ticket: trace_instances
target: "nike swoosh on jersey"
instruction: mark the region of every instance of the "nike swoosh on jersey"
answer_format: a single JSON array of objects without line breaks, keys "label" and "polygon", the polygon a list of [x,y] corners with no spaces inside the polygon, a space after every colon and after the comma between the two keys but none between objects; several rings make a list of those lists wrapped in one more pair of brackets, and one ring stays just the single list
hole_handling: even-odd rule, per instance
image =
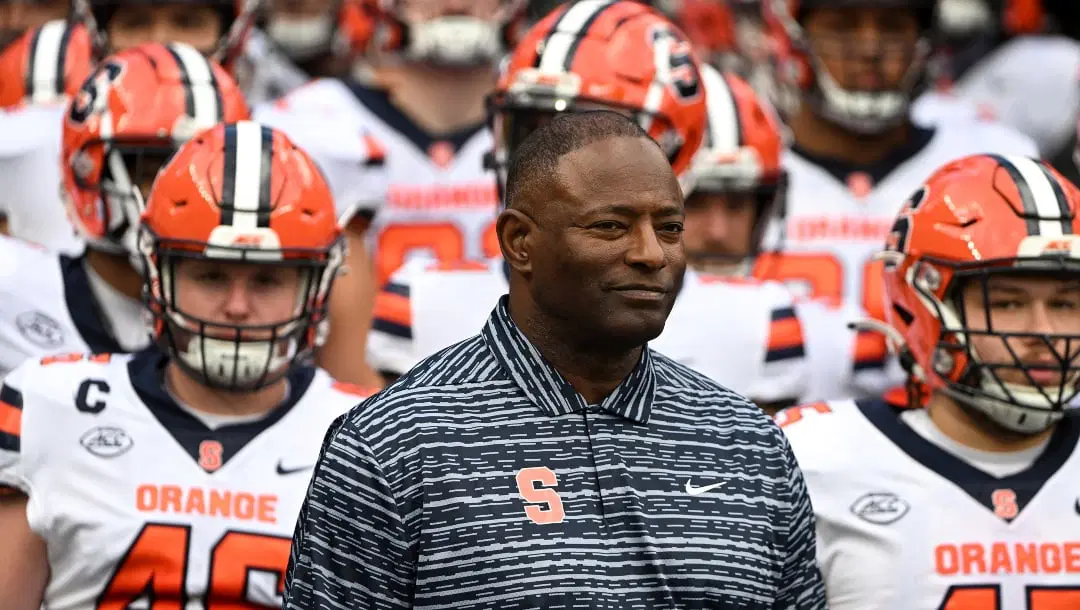
[{"label": "nike swoosh on jersey", "polygon": [[286,468],[280,460],[277,465],[276,470],[277,474],[282,476],[296,473],[312,469],[314,468],[314,465],[307,465],[299,467],[293,468]]}]

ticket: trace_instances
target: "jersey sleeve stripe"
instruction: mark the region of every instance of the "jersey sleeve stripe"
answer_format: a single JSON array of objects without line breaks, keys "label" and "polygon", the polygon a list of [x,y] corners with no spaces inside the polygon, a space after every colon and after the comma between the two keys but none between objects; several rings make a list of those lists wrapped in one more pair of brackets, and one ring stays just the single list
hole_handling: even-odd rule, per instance
[{"label": "jersey sleeve stripe", "polygon": [[792,306],[774,310],[771,315],[768,343],[765,359],[766,362],[771,362],[804,357],[805,353],[803,333],[801,324]]},{"label": "jersey sleeve stripe", "polygon": [[0,450],[19,452],[21,443],[21,422],[23,399],[21,392],[5,385],[0,390]]},{"label": "jersey sleeve stripe", "polygon": [[391,282],[386,285],[376,296],[372,329],[394,336],[408,339],[412,339],[411,303],[409,299],[409,290],[408,286]]},{"label": "jersey sleeve stripe", "polygon": [[884,335],[871,331],[858,331],[855,342],[853,371],[860,371],[877,368],[881,368],[885,366],[888,354],[888,348]]}]

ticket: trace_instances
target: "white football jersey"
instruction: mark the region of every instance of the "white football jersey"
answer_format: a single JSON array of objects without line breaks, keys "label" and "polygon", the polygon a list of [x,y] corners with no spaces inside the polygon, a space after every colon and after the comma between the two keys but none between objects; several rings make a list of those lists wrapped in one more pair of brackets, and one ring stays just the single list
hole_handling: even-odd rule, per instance
[{"label": "white football jersey", "polygon": [[[807,381],[807,349],[803,339],[802,306],[793,303],[791,294],[779,283],[742,281],[709,277],[687,271],[684,284],[661,336],[650,343],[650,347],[757,401],[775,403],[802,397]],[[377,296],[373,325],[368,344],[368,361],[374,369],[400,375],[431,354],[478,333],[500,297],[508,291],[507,273],[502,259],[479,263],[432,265],[416,260],[399,270]]]},{"label": "white football jersey", "polygon": [[310,80],[307,74],[301,70],[286,56],[277,49],[267,35],[259,29],[253,29],[244,46],[243,54],[237,60],[236,72],[246,99],[251,106],[272,102],[292,91]]},{"label": "white football jersey", "polygon": [[31,529],[46,542],[51,572],[43,606],[55,610],[170,606],[176,608],[280,606],[293,529],[330,422],[363,399],[342,389],[323,371],[304,367],[289,374],[290,398],[261,420],[212,428],[175,403],[162,385],[165,357],[155,349],[131,355],[62,356],[28,362],[10,374],[0,389],[0,483],[28,494],[27,516]]},{"label": "white football jersey", "polygon": [[254,120],[284,132],[299,146],[307,152],[318,165],[325,177],[334,197],[339,218],[344,224],[355,215],[373,217],[387,199],[389,185],[384,165],[385,157],[384,149],[373,137],[366,137],[363,130],[350,121],[347,114],[335,113],[333,99],[327,99],[328,105],[322,106],[322,100],[310,98],[305,92],[321,90],[320,83],[333,81],[318,80],[301,87],[288,96],[256,108],[253,113]]},{"label": "white football jersey", "polygon": [[384,206],[380,209],[369,232],[380,284],[411,257],[425,257],[443,261],[492,258],[500,255],[494,229],[499,199],[494,174],[484,169],[482,157],[494,147],[490,131],[482,123],[438,139],[425,132],[397,109],[384,91],[331,79],[319,79],[294,91],[276,104],[256,109],[255,119],[296,135],[301,145],[309,139],[303,132],[309,130],[332,135],[341,147],[366,145],[384,151],[387,187]]},{"label": "white football jersey", "polygon": [[101,353],[122,351],[118,342],[108,330],[104,318],[98,310],[83,259],[52,253],[40,247],[17,239],[0,236],[0,378],[27,359],[60,352],[90,352]]},{"label": "white football jersey", "polygon": [[[787,282],[800,294],[826,300],[854,319],[868,312],[879,319],[883,317],[882,263],[871,261],[873,255],[882,250],[896,215],[906,201],[934,171],[950,161],[972,154],[991,153],[1037,156],[1037,150],[1031,140],[1006,127],[990,123],[966,122],[939,126],[933,130],[913,128],[911,142],[880,163],[868,166],[854,166],[811,155],[795,147],[784,158],[790,181],[784,239],[777,243],[783,254],[761,256],[755,269],[755,276]],[[851,341],[835,344],[836,351],[828,358],[814,359],[831,369],[813,373],[808,396],[813,400],[877,395],[904,380],[899,368],[890,363],[883,335],[863,332],[851,335]],[[772,240],[781,232],[770,231]]]},{"label": "white football jersey", "polygon": [[941,125],[963,117],[962,104],[949,104],[946,100],[951,96],[966,103],[980,117],[994,119],[1032,138],[1044,158],[1056,154],[1068,143],[1075,134],[1080,102],[1080,43],[1064,36],[1037,35],[1015,37],[991,51],[960,78],[946,95],[929,93],[921,97],[913,107],[913,116],[925,122]]},{"label": "white football jersey", "polygon": [[812,404],[782,411],[776,418],[788,437],[806,481],[816,516],[818,560],[824,576],[830,610],[1062,610],[1080,608],[1080,456],[1076,450],[1080,433],[1080,420],[1066,419],[1061,423],[1041,456],[1027,469],[1001,478],[988,474],[930,442],[906,424],[900,416],[901,408],[877,399]]},{"label": "white football jersey", "polygon": [[83,245],[67,215],[61,196],[61,179],[60,166],[62,131],[65,106],[61,104],[26,106],[18,110],[0,111],[0,179],[0,212],[7,217],[10,235],[40,244],[52,250],[68,254],[77,254],[82,251]]}]

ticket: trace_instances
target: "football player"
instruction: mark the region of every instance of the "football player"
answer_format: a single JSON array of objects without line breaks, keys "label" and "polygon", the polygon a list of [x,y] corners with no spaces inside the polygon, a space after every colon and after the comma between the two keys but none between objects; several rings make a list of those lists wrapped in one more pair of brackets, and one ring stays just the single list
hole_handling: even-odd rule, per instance
[{"label": "football player", "polygon": [[[783,210],[784,174],[778,163],[784,146],[779,123],[771,109],[739,77],[696,66],[681,34],[665,18],[638,3],[577,3],[539,22],[513,53],[492,102],[497,161],[506,160],[525,137],[557,112],[601,107],[622,110],[638,118],[667,149],[683,186],[698,185],[687,197],[685,236],[689,258],[696,270],[735,275],[757,251],[761,227]],[[803,390],[805,371],[801,323],[790,293],[780,284],[754,282],[689,271],[664,334],[651,344],[658,350],[749,395],[766,407],[794,400]],[[391,376],[402,374],[421,359],[468,336],[508,287],[502,261],[438,266],[414,262],[395,275],[378,297],[369,350],[374,365]],[[586,23],[559,47],[545,47],[556,53],[572,49],[575,57],[536,60],[538,41],[546,39],[559,24]],[[663,86],[663,98],[654,111],[645,110],[649,91]],[[708,132],[699,106],[701,93],[707,94]],[[666,49],[640,43],[651,39]],[[674,76],[666,84],[661,78],[666,72]],[[597,16],[573,11],[601,11]]]},{"label": "football player", "polygon": [[0,231],[66,254],[77,254],[83,247],[66,216],[60,196],[60,170],[59,163],[62,117],[68,99],[82,84],[92,67],[90,37],[84,27],[61,20],[54,20],[33,28],[0,51],[0,133],[4,134],[0,143]]},{"label": "football player", "polygon": [[70,354],[26,361],[0,385],[0,484],[8,492],[0,497],[0,531],[6,548],[0,559],[0,584],[6,609],[126,607],[145,603],[181,607],[196,600],[203,606],[280,607],[293,528],[329,422],[359,401],[362,393],[303,363],[325,333],[329,291],[342,262],[344,247],[331,193],[312,160],[282,134],[250,121],[216,126],[184,143],[155,181],[141,218],[140,253],[146,268],[145,300],[153,319],[154,346],[136,354]]},{"label": "football player", "polygon": [[[930,130],[911,123],[910,102],[925,87],[935,0],[778,0],[765,3],[767,18],[783,36],[785,71],[796,75],[802,103],[788,121],[795,141],[784,162],[790,181],[786,222],[766,236],[783,235],[782,252],[757,258],[755,276],[788,282],[809,296],[834,301],[838,311],[881,318],[884,314],[881,293],[881,263],[870,261],[904,199],[941,164],[968,154],[991,152],[1037,155],[1035,145],[1026,137],[1000,125],[970,121],[944,123]],[[816,398],[872,395],[903,380],[898,366],[889,359],[885,342],[877,333],[858,332],[847,342],[834,342],[836,353],[813,360],[827,368],[811,376],[810,396]]]},{"label": "football player", "polygon": [[[244,59],[242,52],[250,38],[250,27],[258,2],[239,3],[235,0],[76,0],[88,2],[96,36],[105,48],[120,49],[150,41],[185,41],[204,54],[221,60],[222,65],[234,73],[243,90],[245,82],[258,79],[258,66]],[[339,283],[331,303],[335,331],[320,351],[320,362],[330,363],[330,372],[344,381],[378,385],[378,377],[367,368],[362,357],[355,357],[358,349],[362,355],[365,338],[369,329],[374,288],[367,271],[371,267],[361,238],[364,219],[349,225],[347,273]],[[327,147],[333,150],[340,134],[325,129],[298,142],[315,156],[331,185],[343,220],[347,222],[358,208],[367,213],[385,197],[385,181],[370,178],[372,166],[381,163],[381,150],[367,148],[351,149],[346,159],[329,158],[320,152]]]},{"label": "football player", "polygon": [[59,351],[130,352],[144,347],[148,340],[140,297],[142,285],[135,242],[140,202],[162,162],[193,134],[223,120],[234,121],[248,118],[248,108],[238,88],[225,71],[186,44],[139,46],[104,60],[72,100],[63,120],[62,172],[65,204],[87,245],[85,253],[74,257],[45,252],[19,240],[0,238],[0,376],[28,358]]},{"label": "football player", "polygon": [[[319,79],[290,93],[277,104],[255,108],[256,120],[284,129],[324,164],[346,163],[355,149],[366,157],[371,146],[385,152],[384,168],[388,187],[387,201],[372,222],[369,235],[379,284],[412,256],[426,256],[445,261],[491,258],[498,255],[494,227],[497,199],[495,183],[483,167],[483,155],[492,148],[491,135],[485,125],[485,99],[495,84],[496,65],[522,18],[521,0],[361,0],[371,23],[353,32],[368,31],[370,40],[353,40],[355,46],[376,45],[368,55],[371,74],[368,80]],[[317,144],[309,134],[334,134],[332,143]],[[354,163],[357,174],[370,169]]]},{"label": "football player", "polygon": [[1080,421],[1075,405],[1080,381],[1080,191],[1044,163],[1023,157],[979,155],[959,159],[938,170],[904,205],[892,227],[883,259],[886,322],[876,324],[891,336],[911,377],[908,396],[818,403],[786,410],[778,416],[807,480],[817,519],[818,554],[832,610],[1002,608],[1036,610],[1080,607],[1080,590],[1073,567],[1080,528],[1076,482],[1080,472]]}]

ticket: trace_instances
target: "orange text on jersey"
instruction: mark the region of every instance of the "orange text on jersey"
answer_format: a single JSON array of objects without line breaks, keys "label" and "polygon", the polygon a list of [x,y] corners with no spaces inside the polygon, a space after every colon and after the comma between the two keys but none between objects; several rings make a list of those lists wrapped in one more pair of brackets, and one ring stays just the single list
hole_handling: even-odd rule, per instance
[{"label": "orange text on jersey", "polygon": [[1080,574],[1080,541],[1065,542],[1025,543],[999,542],[987,544],[981,543],[942,544],[935,547],[935,567],[938,574],[946,576],[961,574],[965,575],[1000,574],[1058,574],[1065,573]]},{"label": "orange text on jersey", "polygon": [[229,490],[207,489],[200,487],[184,487],[173,485],[142,484],[136,489],[136,506],[139,511],[145,513],[165,513],[216,517],[265,523],[276,523],[276,512],[278,497],[272,494],[257,494]]},{"label": "orange text on jersey", "polygon": [[788,239],[799,241],[825,240],[832,241],[883,241],[890,231],[893,223],[893,219],[850,217],[810,216],[797,218],[789,222]]},{"label": "orange text on jersey", "polygon": [[454,186],[417,186],[393,185],[388,190],[388,204],[390,208],[416,210],[441,209],[489,209],[494,210],[498,203],[497,189],[494,182],[481,182]]}]

